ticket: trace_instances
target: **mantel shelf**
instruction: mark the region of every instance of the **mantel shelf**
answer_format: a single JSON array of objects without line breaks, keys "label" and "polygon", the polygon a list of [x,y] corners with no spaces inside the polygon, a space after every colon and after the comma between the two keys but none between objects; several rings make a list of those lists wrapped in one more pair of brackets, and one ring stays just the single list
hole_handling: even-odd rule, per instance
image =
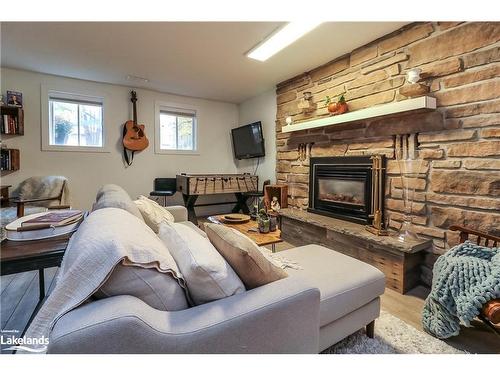
[{"label": "mantel shelf", "polygon": [[431,110],[436,109],[436,99],[429,96],[424,96],[416,98],[408,99],[401,101],[376,106],[347,113],[340,115],[331,116],[309,121],[305,121],[281,127],[283,133],[323,127],[337,124],[353,122],[378,117],[400,113],[419,110]]}]

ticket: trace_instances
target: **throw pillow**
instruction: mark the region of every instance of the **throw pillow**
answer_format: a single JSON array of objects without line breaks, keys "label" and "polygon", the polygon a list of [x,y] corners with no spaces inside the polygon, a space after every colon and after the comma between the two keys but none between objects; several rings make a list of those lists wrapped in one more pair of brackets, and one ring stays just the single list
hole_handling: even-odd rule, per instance
[{"label": "throw pillow", "polygon": [[177,223],[162,222],[160,225],[159,236],[165,243],[176,262],[185,279],[190,295],[194,303],[198,305],[230,296],[245,291],[245,287],[232,268],[217,251],[207,238],[205,238],[188,226]]},{"label": "throw pillow", "polygon": [[93,206],[92,210],[94,211],[105,208],[119,208],[125,210],[142,220],[144,220],[140,212],[128,194],[124,189],[117,185],[113,184],[106,184],[99,189],[96,196],[96,201]]},{"label": "throw pillow", "polygon": [[145,222],[155,233],[158,233],[159,228],[159,224],[163,221],[174,222],[175,220],[172,214],[164,207],[163,207],[156,202],[146,197],[141,195],[134,202],[137,207],[142,215]]},{"label": "throw pillow", "polygon": [[248,237],[232,228],[217,224],[205,224],[205,230],[209,239],[215,247],[231,266],[243,282],[247,289],[252,289],[283,278],[287,277],[287,273],[282,269],[274,264],[265,257],[254,242]]},{"label": "throw pillow", "polygon": [[104,298],[119,295],[131,295],[136,297],[156,309],[164,311],[175,311],[185,309],[189,307],[185,292],[171,274],[159,272],[154,268],[145,268],[138,266],[134,266],[124,265],[123,262],[114,268],[111,275],[94,295],[97,298]]}]

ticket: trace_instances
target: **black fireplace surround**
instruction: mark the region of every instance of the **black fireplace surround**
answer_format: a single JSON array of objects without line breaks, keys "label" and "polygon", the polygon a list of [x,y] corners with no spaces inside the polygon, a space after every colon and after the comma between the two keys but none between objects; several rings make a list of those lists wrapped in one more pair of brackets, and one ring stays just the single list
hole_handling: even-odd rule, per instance
[{"label": "black fireplace surround", "polygon": [[[362,224],[371,224],[372,220],[372,159],[368,156],[354,157],[314,157],[310,159],[309,202],[308,211],[354,222]],[[385,159],[382,157],[382,167],[385,171]],[[382,190],[386,182],[381,182]],[[385,173],[381,173],[383,179]],[[381,196],[385,196],[383,190]]]}]

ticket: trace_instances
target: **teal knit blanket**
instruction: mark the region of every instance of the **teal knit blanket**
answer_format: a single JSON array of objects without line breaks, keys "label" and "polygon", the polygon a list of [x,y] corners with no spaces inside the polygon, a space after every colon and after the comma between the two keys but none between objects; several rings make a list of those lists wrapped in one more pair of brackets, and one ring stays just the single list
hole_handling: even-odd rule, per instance
[{"label": "teal knit blanket", "polygon": [[469,326],[471,321],[479,315],[482,306],[490,300],[500,297],[500,248],[486,248],[467,241],[454,247],[445,254],[439,257],[434,265],[433,274],[432,290],[425,302],[422,319],[423,327],[425,331],[441,339],[459,335],[460,323]]}]

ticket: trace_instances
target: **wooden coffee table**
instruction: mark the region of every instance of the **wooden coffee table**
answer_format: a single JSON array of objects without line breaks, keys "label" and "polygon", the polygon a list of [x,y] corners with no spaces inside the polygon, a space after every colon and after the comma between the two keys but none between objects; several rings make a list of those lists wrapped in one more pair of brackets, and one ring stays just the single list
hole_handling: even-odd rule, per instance
[{"label": "wooden coffee table", "polygon": [[27,328],[45,300],[45,285],[44,270],[51,267],[60,266],[70,238],[73,233],[41,240],[25,241],[13,241],[5,239],[1,242],[0,249],[0,275],[5,275],[30,271],[34,270],[38,270],[39,282],[39,300],[21,336],[23,336]]},{"label": "wooden coffee table", "polygon": [[208,220],[213,223],[219,224],[236,229],[236,230],[250,238],[259,246],[271,245],[272,252],[275,252],[275,244],[277,243],[284,242],[281,238],[281,232],[278,228],[274,232],[264,233],[259,233],[258,228],[257,221],[251,220],[245,223],[238,224],[228,223],[224,222],[223,217],[225,215],[216,215],[208,217]]}]

